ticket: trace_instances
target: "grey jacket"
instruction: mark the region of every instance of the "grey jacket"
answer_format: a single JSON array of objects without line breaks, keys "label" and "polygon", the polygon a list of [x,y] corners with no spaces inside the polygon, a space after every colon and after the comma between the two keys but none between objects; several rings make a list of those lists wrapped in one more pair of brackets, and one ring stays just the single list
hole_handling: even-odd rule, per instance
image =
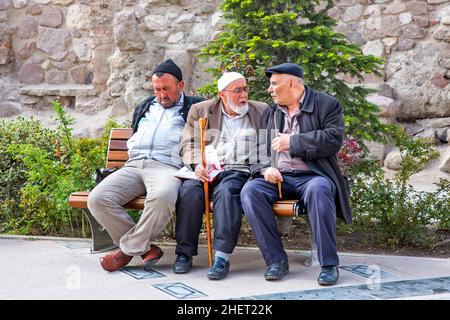
[{"label": "grey jacket", "polygon": [[[337,154],[342,146],[344,135],[344,122],[342,108],[339,102],[336,98],[330,96],[313,90],[309,87],[305,86],[306,92],[301,114],[298,117],[300,133],[290,137],[290,152],[292,157],[300,157],[309,167],[313,171],[322,176],[329,179],[333,184],[335,192],[335,200],[337,211],[337,215],[347,223],[351,223],[352,218],[349,200],[350,191],[347,178],[342,175],[339,167]],[[259,145],[266,145],[266,156],[271,157],[263,160],[259,164],[252,167],[252,176],[254,177],[259,175],[262,168],[269,167],[274,161],[271,152],[272,130],[276,130],[282,132],[284,124],[284,113],[275,106],[277,105],[271,105],[263,114],[261,120],[261,129],[268,130]]]}]

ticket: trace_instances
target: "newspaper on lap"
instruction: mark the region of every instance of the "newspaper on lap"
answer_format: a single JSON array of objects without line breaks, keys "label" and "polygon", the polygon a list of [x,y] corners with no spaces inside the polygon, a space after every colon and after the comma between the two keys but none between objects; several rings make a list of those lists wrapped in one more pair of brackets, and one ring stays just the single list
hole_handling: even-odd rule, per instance
[{"label": "newspaper on lap", "polygon": [[[212,182],[220,172],[224,171],[219,161],[217,153],[213,145],[209,145],[205,147],[205,151],[206,169],[210,179],[210,182]],[[195,176],[195,172],[185,166],[177,171],[173,176],[183,179],[191,179],[200,180]]]}]

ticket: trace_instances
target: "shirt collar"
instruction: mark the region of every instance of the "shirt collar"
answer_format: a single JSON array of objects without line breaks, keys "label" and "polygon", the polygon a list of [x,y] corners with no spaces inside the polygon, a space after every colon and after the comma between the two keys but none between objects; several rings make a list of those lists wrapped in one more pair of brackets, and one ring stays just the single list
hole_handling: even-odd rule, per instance
[{"label": "shirt collar", "polygon": [[185,98],[183,90],[180,95],[179,100],[173,105],[176,106],[183,106],[184,104],[184,100]]},{"label": "shirt collar", "polygon": [[302,106],[305,99],[306,93],[306,88],[305,88],[302,95],[300,99],[300,101],[299,105]]},{"label": "shirt collar", "polygon": [[184,104],[184,98],[185,100],[184,92],[182,91],[178,100],[172,107],[168,108],[163,107],[157,100],[156,98],[154,99],[153,104],[157,104],[158,105],[162,108],[169,109],[176,107],[182,107]]},{"label": "shirt collar", "polygon": [[[299,104],[299,106],[294,115],[295,115],[301,112],[301,106],[302,106],[305,99],[306,94],[306,90],[305,88],[301,97],[298,106]],[[287,106],[283,105],[277,105],[277,108],[281,110],[283,112],[287,114],[288,114],[288,111]]]}]

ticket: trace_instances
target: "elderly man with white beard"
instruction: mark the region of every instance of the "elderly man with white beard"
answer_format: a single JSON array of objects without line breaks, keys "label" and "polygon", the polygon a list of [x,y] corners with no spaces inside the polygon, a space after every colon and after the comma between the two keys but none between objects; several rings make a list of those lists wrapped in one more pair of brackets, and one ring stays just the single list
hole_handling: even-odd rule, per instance
[{"label": "elderly man with white beard", "polygon": [[[175,232],[177,244],[176,249],[177,257],[173,266],[174,273],[188,273],[192,266],[192,257],[197,255],[198,241],[203,219],[204,205],[204,195],[203,182],[209,181],[210,198],[213,202],[214,222],[214,240],[213,247],[215,251],[213,263],[207,274],[208,278],[212,280],[217,280],[225,278],[229,271],[230,264],[229,259],[236,245],[240,229],[243,212],[240,199],[240,191],[250,177],[250,165],[256,162],[257,138],[262,113],[269,106],[265,103],[248,100],[248,88],[244,76],[236,72],[225,72],[218,81],[218,97],[210,100],[193,105],[189,112],[187,122],[183,132],[181,151],[184,164],[194,170],[198,180],[185,180],[179,192],[176,214],[176,228]],[[217,152],[218,159],[223,169],[211,182],[201,161],[199,123],[200,118],[207,118],[205,138],[205,146],[212,145]]]}]

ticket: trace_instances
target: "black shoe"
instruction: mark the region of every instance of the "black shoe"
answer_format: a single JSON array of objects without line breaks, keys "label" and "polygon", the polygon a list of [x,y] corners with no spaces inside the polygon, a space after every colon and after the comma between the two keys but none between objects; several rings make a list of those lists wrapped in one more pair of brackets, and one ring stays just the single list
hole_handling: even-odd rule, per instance
[{"label": "black shoe", "polygon": [[338,281],[339,275],[338,267],[334,265],[330,266],[324,266],[321,268],[321,272],[319,275],[318,279],[318,283],[321,285],[334,285]]},{"label": "black shoe", "polygon": [[184,274],[190,272],[192,265],[192,257],[189,256],[184,254],[178,254],[177,257],[173,266],[173,272],[177,274]]},{"label": "black shoe", "polygon": [[289,273],[289,267],[288,260],[282,260],[280,261],[274,262],[269,265],[264,275],[266,280],[270,281],[273,280],[278,280],[282,279],[283,276]]},{"label": "black shoe", "polygon": [[217,280],[224,279],[227,275],[229,271],[230,266],[230,262],[220,257],[214,257],[213,265],[209,269],[207,275],[207,277],[211,280]]}]

